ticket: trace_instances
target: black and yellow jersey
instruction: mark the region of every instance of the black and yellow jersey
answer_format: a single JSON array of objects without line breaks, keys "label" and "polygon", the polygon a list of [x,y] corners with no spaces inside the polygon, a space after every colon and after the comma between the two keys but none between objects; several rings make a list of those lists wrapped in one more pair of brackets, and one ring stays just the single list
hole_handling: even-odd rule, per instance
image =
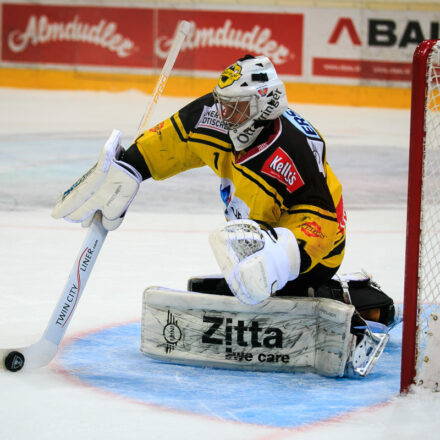
[{"label": "black and yellow jersey", "polygon": [[270,136],[266,136],[263,143],[256,142],[254,146],[238,153],[234,150],[226,129],[218,115],[212,94],[208,94],[190,103],[168,119],[142,134],[135,143],[154,180],[166,179],[186,170],[207,165],[218,175],[221,181],[220,191],[225,207],[225,215],[228,220],[246,218],[264,222],[273,227],[284,227],[290,229],[297,239],[301,252],[301,273],[308,272],[319,263],[329,268],[337,268],[343,259],[345,243],[345,222],[341,185],[327,163],[325,142],[313,126],[290,108],[272,123]]}]

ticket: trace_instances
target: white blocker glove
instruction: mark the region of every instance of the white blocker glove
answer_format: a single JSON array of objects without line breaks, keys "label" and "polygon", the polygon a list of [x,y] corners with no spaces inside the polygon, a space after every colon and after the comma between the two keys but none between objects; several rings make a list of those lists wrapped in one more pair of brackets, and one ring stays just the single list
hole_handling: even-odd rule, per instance
[{"label": "white blocker glove", "polygon": [[102,151],[97,163],[60,196],[52,212],[54,218],[64,217],[67,221],[76,222],[81,222],[84,227],[90,226],[93,216],[96,211],[102,212],[102,225],[108,230],[114,230],[122,223],[124,214],[138,191],[142,178],[139,172],[131,166],[117,159],[123,150],[121,143],[121,131],[113,130]]},{"label": "white blocker glove", "polygon": [[251,305],[257,304],[268,298],[277,291],[283,288],[287,282],[297,278],[300,270],[300,251],[294,234],[286,228],[274,228],[277,238],[273,237],[270,232],[261,229],[257,222],[250,220],[237,220],[229,222],[226,226],[212,232],[209,237],[210,244],[218,264],[232,292],[241,302]]}]

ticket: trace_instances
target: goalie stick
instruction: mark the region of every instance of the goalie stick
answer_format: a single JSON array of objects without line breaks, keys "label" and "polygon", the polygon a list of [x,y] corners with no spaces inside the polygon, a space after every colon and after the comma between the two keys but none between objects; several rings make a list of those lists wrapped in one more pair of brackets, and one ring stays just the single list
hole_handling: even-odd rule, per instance
[{"label": "goalie stick", "polygon": [[107,234],[101,223],[100,213],[96,213],[87,235],[80,249],[62,293],[54,310],[45,331],[40,339],[35,343],[29,346],[16,349],[0,349],[0,353],[3,360],[1,365],[14,372],[20,370],[25,364],[27,368],[39,368],[49,363],[57,353],[58,347],[67,329],[80,298]]},{"label": "goalie stick", "polygon": [[[96,213],[83,244],[71,270],[69,277],[42,337],[35,343],[25,347],[0,349],[0,368],[6,368],[11,371],[15,372],[24,368],[38,368],[46,365],[55,357],[56,353],[75,311],[92,269],[107,235],[107,230],[102,226],[100,213]],[[156,104],[162,94],[169,76],[182,45],[191,28],[190,22],[181,21],[179,25],[167,58],[157,81],[154,91],[139,125],[135,139],[143,132]]]}]

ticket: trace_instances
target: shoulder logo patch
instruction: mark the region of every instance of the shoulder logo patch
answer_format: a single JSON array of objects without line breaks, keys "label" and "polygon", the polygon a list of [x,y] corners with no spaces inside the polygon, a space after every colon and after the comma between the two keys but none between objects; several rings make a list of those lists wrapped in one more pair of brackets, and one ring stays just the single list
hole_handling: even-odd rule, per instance
[{"label": "shoulder logo patch", "polygon": [[279,146],[276,151],[267,159],[262,168],[262,172],[276,179],[286,186],[288,192],[292,193],[304,185],[304,182],[293,161],[289,155]]},{"label": "shoulder logo patch", "polygon": [[164,126],[164,122],[160,122],[155,126],[149,129],[150,132],[154,132],[161,136],[161,130]]},{"label": "shoulder logo patch", "polygon": [[228,131],[224,123],[218,114],[217,109],[215,104],[211,107],[205,106],[198,122],[196,125],[196,128],[204,128],[211,129],[225,134],[229,132]]}]

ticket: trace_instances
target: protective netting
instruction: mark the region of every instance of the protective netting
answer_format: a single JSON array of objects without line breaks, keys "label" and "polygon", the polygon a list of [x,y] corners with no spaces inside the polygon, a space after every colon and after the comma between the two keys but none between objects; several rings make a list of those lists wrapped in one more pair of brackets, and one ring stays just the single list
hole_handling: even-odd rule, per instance
[{"label": "protective netting", "polygon": [[440,316],[440,265],[437,257],[440,253],[440,40],[433,47],[428,59],[426,77],[427,85],[425,115],[425,136],[424,145],[421,216],[421,232],[419,252],[420,259],[419,263],[418,324],[417,347],[418,353],[416,370],[419,376],[421,368],[433,360],[428,358],[425,351],[431,331],[428,326],[431,315]]}]

